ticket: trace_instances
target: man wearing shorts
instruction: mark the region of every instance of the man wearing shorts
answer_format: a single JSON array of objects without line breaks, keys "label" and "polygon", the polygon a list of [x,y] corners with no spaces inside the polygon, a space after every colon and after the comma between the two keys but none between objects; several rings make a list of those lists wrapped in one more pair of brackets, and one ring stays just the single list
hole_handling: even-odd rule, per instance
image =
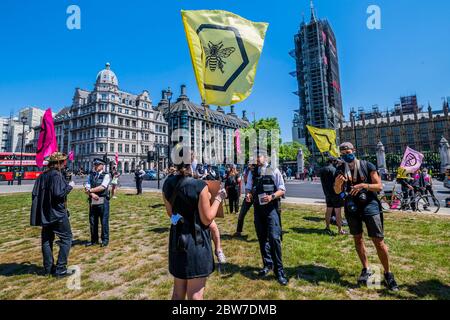
[{"label": "man wearing shorts", "polygon": [[383,266],[385,282],[389,290],[398,291],[399,289],[393,274],[390,270],[388,248],[384,241],[384,230],[382,210],[376,193],[382,190],[381,179],[377,171],[375,166],[371,163],[357,159],[355,155],[355,149],[351,143],[347,142],[340,145],[340,150],[341,156],[345,163],[337,168],[334,190],[336,194],[340,194],[344,200],[344,208],[350,231],[354,238],[355,246],[358,255],[363,267],[361,274],[358,280],[358,284],[367,284],[370,277],[373,273],[369,268],[367,253],[363,238],[363,222],[366,226],[368,234],[375,246],[379,258]]}]

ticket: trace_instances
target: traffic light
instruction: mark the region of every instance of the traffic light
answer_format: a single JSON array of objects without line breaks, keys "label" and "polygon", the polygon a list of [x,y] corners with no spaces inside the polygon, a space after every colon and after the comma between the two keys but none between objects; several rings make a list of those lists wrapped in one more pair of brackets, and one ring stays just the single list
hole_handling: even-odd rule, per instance
[{"label": "traffic light", "polygon": [[155,161],[155,152],[153,151],[148,151],[147,156],[147,162],[150,162]]}]

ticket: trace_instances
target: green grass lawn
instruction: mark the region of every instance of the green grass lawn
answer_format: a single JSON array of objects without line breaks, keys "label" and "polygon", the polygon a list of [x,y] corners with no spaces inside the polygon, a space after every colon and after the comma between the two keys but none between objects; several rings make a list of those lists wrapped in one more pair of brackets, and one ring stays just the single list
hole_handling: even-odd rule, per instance
[{"label": "green grass lawn", "polygon": [[[261,265],[261,261],[253,223],[253,215],[250,211],[245,222],[244,237],[240,239],[232,238],[237,219],[236,215],[226,215],[225,219],[217,219],[222,235],[223,247],[228,259],[222,274],[215,272],[208,280],[205,299],[450,299],[450,218],[438,216],[424,216],[408,213],[392,213],[385,216],[386,241],[390,248],[392,268],[401,287],[400,293],[391,293],[384,289],[359,288],[354,285],[361,268],[350,236],[339,236],[331,237],[323,233],[324,221],[321,207],[283,205],[284,240],[283,245],[283,261],[291,283],[286,287],[281,287],[272,275],[264,279],[258,279],[256,274]],[[0,195],[0,299],[170,299],[173,279],[168,272],[167,254],[169,222],[160,197],[154,193],[137,196],[120,193],[118,199],[112,200],[110,226],[111,241],[108,248],[93,247],[87,248],[79,243],[89,240],[88,207],[85,195],[77,190],[69,198],[71,221],[75,242],[70,254],[69,265],[79,267],[81,271],[81,290],[67,289],[67,279],[58,279],[42,276],[42,261],[40,247],[40,228],[29,227],[30,194]],[[381,267],[372,244],[367,242],[371,264]]]}]

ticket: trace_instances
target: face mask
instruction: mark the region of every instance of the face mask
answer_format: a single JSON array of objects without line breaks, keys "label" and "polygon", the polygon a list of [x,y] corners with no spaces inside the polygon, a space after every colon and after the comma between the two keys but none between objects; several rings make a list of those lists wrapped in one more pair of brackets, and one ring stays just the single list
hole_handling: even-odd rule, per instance
[{"label": "face mask", "polygon": [[351,154],[346,154],[342,156],[342,158],[345,162],[350,163],[352,163],[355,159],[356,158],[354,154],[353,153]]}]

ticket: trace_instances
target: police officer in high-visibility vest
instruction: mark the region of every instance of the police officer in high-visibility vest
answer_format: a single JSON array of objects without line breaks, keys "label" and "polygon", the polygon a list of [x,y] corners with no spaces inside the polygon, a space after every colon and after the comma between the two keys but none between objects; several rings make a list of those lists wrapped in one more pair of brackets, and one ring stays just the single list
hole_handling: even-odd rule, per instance
[{"label": "police officer in high-visibility vest", "polygon": [[282,238],[280,198],[284,196],[286,190],[282,175],[279,169],[270,167],[266,161],[266,156],[260,154],[257,159],[257,163],[252,172],[249,173],[246,186],[246,201],[249,202],[253,201],[254,207],[254,221],[263,261],[263,269],[259,271],[259,276],[264,277],[273,269],[278,281],[282,285],[287,285],[288,281],[285,275],[282,262],[282,255],[281,242]]},{"label": "police officer in high-visibility vest", "polygon": [[108,246],[109,242],[109,203],[110,197],[109,193],[110,175],[103,170],[106,164],[104,160],[97,158],[94,161],[94,170],[89,174],[87,182],[85,186],[86,192],[89,197],[89,216],[91,240],[86,246],[91,246],[99,243],[98,228],[100,222],[102,227],[101,232],[102,247]]}]

